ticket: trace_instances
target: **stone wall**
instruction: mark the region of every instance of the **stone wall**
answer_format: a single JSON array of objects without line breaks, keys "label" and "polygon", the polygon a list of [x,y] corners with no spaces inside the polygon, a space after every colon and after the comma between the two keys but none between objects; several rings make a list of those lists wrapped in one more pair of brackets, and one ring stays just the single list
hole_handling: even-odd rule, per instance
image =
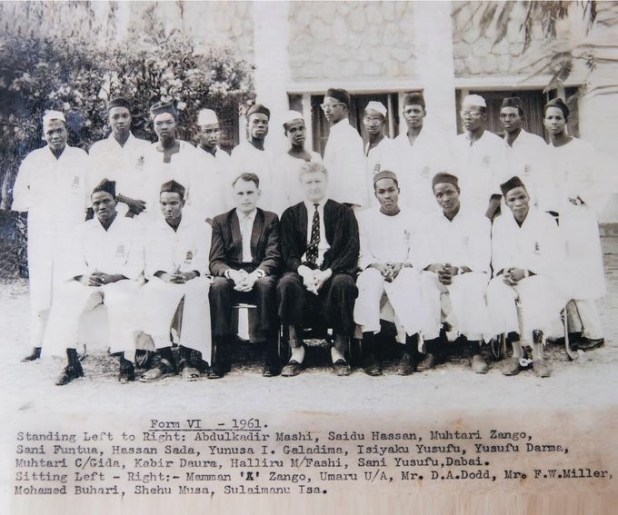
[{"label": "stone wall", "polygon": [[413,23],[414,4],[407,2],[292,2],[290,6],[289,21],[290,26],[289,49],[291,76],[292,81],[332,80],[377,80],[387,78],[391,80],[414,79],[415,49]]}]

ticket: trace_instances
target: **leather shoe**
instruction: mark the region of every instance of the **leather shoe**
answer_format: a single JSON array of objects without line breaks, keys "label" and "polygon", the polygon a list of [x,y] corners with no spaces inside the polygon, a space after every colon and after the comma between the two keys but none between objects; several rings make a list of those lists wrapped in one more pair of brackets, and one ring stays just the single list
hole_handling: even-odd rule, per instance
[{"label": "leather shoe", "polygon": [[342,359],[338,359],[333,365],[334,372],[335,372],[337,376],[348,376],[351,374],[351,370],[350,366],[346,361]]},{"label": "leather shoe", "polygon": [[121,384],[126,384],[130,382],[135,380],[135,371],[134,366],[129,360],[125,360],[120,362],[119,375],[118,377]]},{"label": "leather shoe", "polygon": [[265,377],[274,377],[279,375],[280,373],[280,368],[277,364],[271,363],[267,363],[263,366],[262,371],[262,376]]},{"label": "leather shoe", "polygon": [[397,375],[403,376],[407,376],[412,374],[416,370],[416,366],[412,357],[408,354],[404,353],[401,358],[397,367]]},{"label": "leather shoe", "polygon": [[284,377],[291,377],[296,376],[300,373],[301,369],[301,364],[294,360],[290,360],[282,369],[281,374]]},{"label": "leather shoe", "polygon": [[33,347],[31,354],[28,355],[21,359],[21,362],[30,362],[39,359],[41,354],[41,347]]},{"label": "leather shoe", "polygon": [[604,338],[592,339],[586,337],[582,337],[577,344],[577,348],[581,350],[592,350],[603,346],[605,342]]},{"label": "leather shoe", "polygon": [[540,378],[550,377],[551,371],[549,367],[546,363],[544,359],[534,359],[532,364],[533,370],[536,376]]},{"label": "leather shoe", "polygon": [[207,379],[218,379],[223,377],[224,373],[221,367],[217,365],[214,365],[208,369],[207,376],[206,374]]},{"label": "leather shoe", "polygon": [[369,362],[368,362],[364,368],[364,372],[368,375],[373,377],[382,375],[382,370],[379,364],[379,363],[374,360],[373,360]]},{"label": "leather shoe", "polygon": [[519,358],[513,357],[507,359],[501,367],[501,372],[506,376],[512,376],[517,375],[521,371],[521,367],[519,362]]},{"label": "leather shoe", "polygon": [[83,370],[79,361],[76,362],[66,366],[55,380],[55,384],[59,386],[67,384],[73,380],[84,376]]},{"label": "leather shoe", "polygon": [[486,374],[489,368],[488,365],[484,359],[480,354],[474,354],[471,359],[470,364],[473,371],[478,374]]}]

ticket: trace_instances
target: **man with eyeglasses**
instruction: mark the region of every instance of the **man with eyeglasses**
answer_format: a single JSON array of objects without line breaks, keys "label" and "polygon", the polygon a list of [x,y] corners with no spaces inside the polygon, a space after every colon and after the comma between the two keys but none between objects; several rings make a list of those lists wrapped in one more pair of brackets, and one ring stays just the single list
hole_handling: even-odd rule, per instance
[{"label": "man with eyeglasses", "polygon": [[411,92],[406,94],[403,99],[402,115],[407,125],[407,132],[402,132],[395,140],[399,162],[398,177],[402,191],[400,204],[418,213],[427,213],[439,210],[432,191],[432,177],[441,170],[449,169],[452,159],[449,147],[445,138],[441,137],[438,133],[425,126],[424,122],[427,114],[424,96],[422,92]]},{"label": "man with eyeglasses", "polygon": [[324,154],[324,165],[328,171],[329,177],[329,196],[335,201],[346,204],[354,209],[358,209],[368,206],[370,202],[369,187],[365,169],[365,161],[362,138],[348,120],[350,105],[350,95],[346,90],[330,88],[327,92],[321,105],[325,116],[330,125],[330,131]]},{"label": "man with eyeglasses", "polygon": [[463,100],[460,115],[462,121],[464,132],[455,138],[453,147],[455,171],[458,177],[462,194],[461,202],[464,206],[484,213],[490,220],[494,218],[498,212],[501,196],[499,186],[507,174],[506,162],[504,156],[504,143],[501,138],[486,129],[487,119],[487,106],[484,98],[478,95],[468,95]]},{"label": "man with eyeglasses", "polygon": [[505,97],[502,102],[500,112],[500,122],[505,132],[504,134],[505,152],[508,169],[508,175],[520,177],[527,186],[527,191],[531,198],[531,203],[536,206],[536,191],[538,187],[539,177],[547,167],[547,145],[542,138],[523,129],[524,118],[523,103],[519,97]]}]

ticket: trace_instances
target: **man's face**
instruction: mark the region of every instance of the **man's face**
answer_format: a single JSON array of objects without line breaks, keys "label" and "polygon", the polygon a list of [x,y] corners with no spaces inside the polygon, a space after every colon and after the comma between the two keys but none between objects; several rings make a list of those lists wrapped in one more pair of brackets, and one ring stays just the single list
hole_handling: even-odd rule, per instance
[{"label": "man's face", "polygon": [[437,183],[433,189],[435,198],[442,209],[444,214],[448,215],[457,211],[460,205],[460,198],[459,200],[460,193],[457,187],[450,183]]},{"label": "man's face", "polygon": [[301,174],[300,179],[301,186],[306,200],[313,203],[319,202],[325,198],[326,194],[327,182],[326,175],[321,172],[312,172],[310,173],[305,173]]},{"label": "man's face", "polygon": [[559,134],[564,132],[566,124],[566,119],[563,112],[560,108],[554,107],[549,107],[546,111],[544,119],[544,125],[547,131],[551,134]]},{"label": "man's face", "polygon": [[335,124],[347,117],[347,110],[346,105],[333,97],[325,96],[321,107],[323,111],[326,118],[330,124]]},{"label": "man's face", "polygon": [[110,192],[98,191],[93,193],[91,197],[92,207],[97,219],[103,224],[113,219],[116,213],[116,206],[117,202]]},{"label": "man's face", "polygon": [[185,201],[178,192],[164,192],[160,194],[160,208],[167,223],[174,223],[180,220],[182,215],[182,209],[185,205]]},{"label": "man's face", "polygon": [[363,118],[363,124],[368,135],[372,136],[383,132],[383,128],[385,123],[385,118],[379,113],[372,110],[368,110],[365,114]]},{"label": "man's face", "polygon": [[426,115],[426,111],[422,105],[414,104],[404,105],[403,112],[403,116],[407,124],[409,129],[419,129],[423,127],[424,118]]},{"label": "man's face", "polygon": [[58,151],[63,150],[66,145],[68,136],[67,130],[64,122],[60,120],[52,120],[44,125],[44,138],[51,150]]},{"label": "man's face", "polygon": [[248,125],[250,137],[256,139],[264,139],[268,133],[269,125],[269,119],[265,114],[261,113],[254,113],[250,115],[248,121]]},{"label": "man's face", "polygon": [[380,204],[382,212],[388,215],[397,213],[399,209],[398,205],[399,189],[396,182],[391,178],[384,178],[377,181],[374,186],[374,193]]},{"label": "man's face", "polygon": [[122,107],[112,107],[108,113],[108,117],[111,128],[113,134],[117,136],[124,135],[129,132],[131,124],[131,115],[129,109]]},{"label": "man's face", "polygon": [[291,146],[303,147],[306,139],[306,129],[305,124],[303,120],[295,120],[286,124],[286,135]]},{"label": "man's face", "polygon": [[518,107],[503,107],[500,111],[500,121],[502,126],[507,133],[511,133],[521,129],[522,123],[522,119]]},{"label": "man's face", "polygon": [[175,137],[176,121],[174,117],[171,113],[163,113],[156,115],[153,121],[154,129],[159,139],[166,139],[170,138]]},{"label": "man's face", "polygon": [[200,142],[204,147],[211,148],[215,147],[219,144],[220,136],[220,128],[218,123],[214,124],[208,124],[199,126]]},{"label": "man's face", "polygon": [[486,113],[482,112],[482,108],[478,106],[463,106],[462,110],[460,114],[463,124],[464,129],[468,131],[474,131],[479,129],[483,127],[486,119]]},{"label": "man's face", "polygon": [[511,210],[515,219],[520,223],[524,221],[529,211],[529,201],[530,199],[524,187],[516,187],[508,192],[505,198],[505,203]]},{"label": "man's face", "polygon": [[257,208],[257,204],[260,197],[260,191],[254,181],[247,181],[240,179],[236,181],[233,187],[233,191],[236,207],[238,211],[244,214],[249,214]]}]

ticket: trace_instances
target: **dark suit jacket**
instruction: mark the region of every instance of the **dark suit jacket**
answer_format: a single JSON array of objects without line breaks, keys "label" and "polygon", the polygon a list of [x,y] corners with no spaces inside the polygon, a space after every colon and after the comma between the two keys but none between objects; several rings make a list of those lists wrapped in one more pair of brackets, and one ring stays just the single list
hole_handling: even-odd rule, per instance
[{"label": "dark suit jacket", "polygon": [[[330,248],[325,254],[321,269],[324,270],[330,268],[336,273],[346,273],[354,275],[357,269],[359,254],[359,235],[357,222],[352,209],[329,198],[324,207],[324,221],[326,236]],[[288,208],[283,212],[281,220],[281,248],[284,264],[287,270],[295,272],[302,263],[301,259],[307,248],[307,233],[308,217],[306,205],[302,202]]]},{"label": "dark suit jacket", "polygon": [[[223,276],[228,269],[235,269],[246,268],[247,264],[242,262],[242,238],[239,219],[235,208],[230,211],[219,215],[214,218],[212,224],[212,237],[210,255],[210,272],[216,276]],[[281,255],[279,245],[279,221],[276,214],[258,208],[254,222],[251,239],[251,251],[253,258],[252,266],[254,270],[259,268],[269,275],[277,274],[281,263]]]}]

